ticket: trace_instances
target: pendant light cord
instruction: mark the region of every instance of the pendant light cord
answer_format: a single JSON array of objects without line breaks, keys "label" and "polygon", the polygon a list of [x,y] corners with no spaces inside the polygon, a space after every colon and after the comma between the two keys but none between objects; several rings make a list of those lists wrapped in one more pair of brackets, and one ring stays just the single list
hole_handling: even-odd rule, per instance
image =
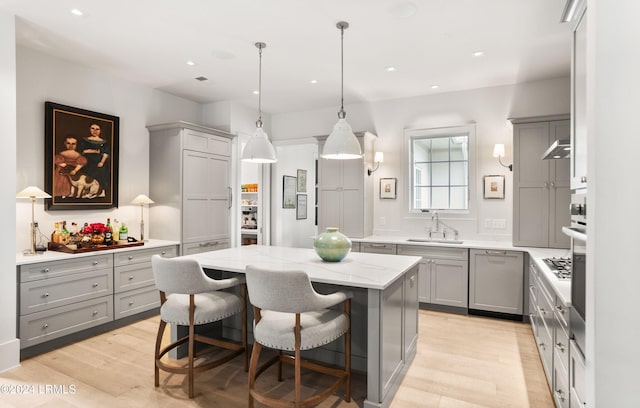
[{"label": "pendant light cord", "polygon": [[261,128],[263,124],[261,118],[262,114],[261,105],[261,71],[262,63],[261,65],[262,57],[262,49],[267,45],[263,43],[257,43],[255,44],[259,51],[259,88],[258,92],[259,100],[259,117],[257,121],[256,122],[256,127]]},{"label": "pendant light cord", "polygon": [[341,31],[341,105],[340,110],[338,113],[338,118],[343,120],[346,116],[346,112],[344,110],[344,29],[349,27],[348,22],[340,22],[336,25]]}]

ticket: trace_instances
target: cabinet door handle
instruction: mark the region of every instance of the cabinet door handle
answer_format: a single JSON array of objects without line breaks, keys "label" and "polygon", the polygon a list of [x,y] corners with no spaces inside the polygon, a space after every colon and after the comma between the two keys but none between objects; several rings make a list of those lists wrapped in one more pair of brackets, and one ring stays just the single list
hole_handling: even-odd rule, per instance
[{"label": "cabinet door handle", "polygon": [[134,257],[130,255],[129,257],[128,255],[128,260],[133,260],[134,258]]},{"label": "cabinet door handle", "polygon": [[564,353],[565,349],[565,347],[561,342],[557,342],[559,343],[556,343],[556,347],[560,352]]},{"label": "cabinet door handle", "polygon": [[544,183],[544,188],[547,189],[549,188],[549,183],[547,182]]},{"label": "cabinet door handle", "polygon": [[43,297],[45,298],[49,297],[49,293],[44,293]]},{"label": "cabinet door handle", "polygon": [[507,251],[488,250],[485,250],[485,253],[489,255],[507,255]]},{"label": "cabinet door handle", "polygon": [[94,288],[99,286],[100,285],[96,282],[94,282],[93,285]]},{"label": "cabinet door handle", "polygon": [[50,272],[50,269],[49,268],[45,268],[41,271],[44,273],[46,273]]},{"label": "cabinet door handle", "polygon": [[386,244],[375,244],[373,243],[369,245],[371,246],[369,247],[374,248],[386,248]]},{"label": "cabinet door handle", "polygon": [[98,261],[93,261],[93,263],[91,263],[95,266],[98,265]]},{"label": "cabinet door handle", "polygon": [[162,251],[161,253],[161,257],[162,256],[166,255],[166,251]]},{"label": "cabinet door handle", "polygon": [[98,311],[93,310],[95,311],[93,311],[93,316],[94,316],[98,315]]},{"label": "cabinet door handle", "polygon": [[45,323],[42,327],[43,330],[47,329],[49,327],[48,324]]},{"label": "cabinet door handle", "polygon": [[565,400],[564,393],[559,389],[555,391],[555,393],[556,397],[562,402],[566,401]]},{"label": "cabinet door handle", "polygon": [[129,280],[133,280],[134,278],[133,274],[132,276],[131,274],[128,278]]},{"label": "cabinet door handle", "polygon": [[410,287],[412,288],[414,287],[415,279],[415,275],[414,275],[409,279]]},{"label": "cabinet door handle", "polygon": [[555,182],[551,182],[550,184],[551,188],[555,189],[556,187]]},{"label": "cabinet door handle", "polygon": [[231,209],[232,206],[233,196],[232,188],[230,187],[228,187],[228,209]]}]

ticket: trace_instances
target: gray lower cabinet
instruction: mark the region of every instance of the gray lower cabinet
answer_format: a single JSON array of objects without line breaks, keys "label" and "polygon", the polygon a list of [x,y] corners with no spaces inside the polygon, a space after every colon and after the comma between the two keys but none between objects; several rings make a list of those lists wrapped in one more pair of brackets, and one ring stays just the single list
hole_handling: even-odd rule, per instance
[{"label": "gray lower cabinet", "polygon": [[580,405],[570,404],[570,400],[576,396],[572,386],[574,380],[570,376],[576,364],[573,347],[569,338],[569,315],[567,307],[561,301],[532,259],[529,265],[529,315],[532,329],[549,386],[550,386],[556,407],[561,408],[567,408]]},{"label": "gray lower cabinet", "polygon": [[17,266],[17,282],[20,348],[25,349],[36,346],[46,352],[46,342],[112,322],[117,319],[150,310],[159,306],[159,295],[154,283],[150,259],[153,253],[171,257],[176,256],[178,248],[174,245],[143,249],[133,248],[114,253],[100,253],[89,255],[82,254],[75,258],[21,265]]},{"label": "gray lower cabinet", "polygon": [[395,255],[397,252],[397,244],[381,243],[360,243],[360,252],[373,253],[388,254]]},{"label": "gray lower cabinet", "polygon": [[569,367],[570,373],[569,389],[570,395],[570,407],[583,407],[586,394],[586,373],[584,356],[574,340],[570,340],[570,349],[569,353],[570,359]]},{"label": "gray lower cabinet", "polygon": [[522,315],[524,306],[523,295],[524,278],[523,273],[523,262],[524,256],[523,252],[484,249],[470,249],[469,281],[469,309],[503,313],[517,315]]},{"label": "gray lower cabinet", "polygon": [[468,307],[468,262],[469,250],[465,248],[431,247],[416,245],[397,245],[397,255],[406,255],[421,256],[422,260],[419,265],[418,288],[418,298],[421,303],[451,307],[466,311]]}]

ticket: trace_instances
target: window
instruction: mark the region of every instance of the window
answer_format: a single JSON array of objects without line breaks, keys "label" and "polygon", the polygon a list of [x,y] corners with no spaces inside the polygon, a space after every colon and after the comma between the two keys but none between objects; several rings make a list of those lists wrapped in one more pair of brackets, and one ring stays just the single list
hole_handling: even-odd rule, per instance
[{"label": "window", "polygon": [[410,152],[411,202],[410,210],[414,211],[427,209],[468,210],[469,206],[469,144],[473,129],[472,125],[461,127],[415,130],[407,131]]}]

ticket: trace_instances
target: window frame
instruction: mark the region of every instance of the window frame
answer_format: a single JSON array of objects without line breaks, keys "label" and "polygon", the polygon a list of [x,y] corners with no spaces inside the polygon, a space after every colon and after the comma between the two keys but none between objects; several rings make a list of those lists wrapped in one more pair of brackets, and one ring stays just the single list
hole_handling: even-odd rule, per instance
[{"label": "window frame", "polygon": [[[431,211],[438,211],[439,213],[469,215],[472,214],[476,188],[475,171],[476,162],[475,151],[475,123],[463,125],[444,127],[417,129],[405,129],[405,147],[407,152],[406,157],[407,162],[406,164],[408,185],[406,190],[407,194],[406,208],[410,214],[418,214]],[[415,190],[414,186],[416,174],[415,173],[413,153],[413,142],[417,139],[459,136],[462,133],[466,134],[468,138],[467,179],[467,209],[445,209],[435,208],[422,210],[413,208]]]}]

